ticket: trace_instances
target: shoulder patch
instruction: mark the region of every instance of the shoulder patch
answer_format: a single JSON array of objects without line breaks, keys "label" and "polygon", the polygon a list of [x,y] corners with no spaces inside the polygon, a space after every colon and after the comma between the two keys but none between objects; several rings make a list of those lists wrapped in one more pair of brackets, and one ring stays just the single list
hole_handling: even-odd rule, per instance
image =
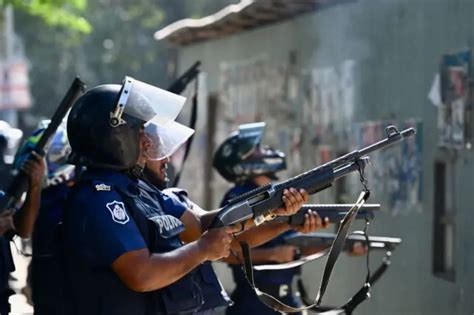
[{"label": "shoulder patch", "polygon": [[125,224],[129,221],[129,217],[125,209],[124,203],[114,200],[113,202],[109,203],[106,204],[107,209],[109,210],[112,216],[113,221],[120,224]]},{"label": "shoulder patch", "polygon": [[112,190],[110,185],[107,185],[103,183],[99,183],[101,184],[95,184],[95,187],[96,191],[110,191]]}]

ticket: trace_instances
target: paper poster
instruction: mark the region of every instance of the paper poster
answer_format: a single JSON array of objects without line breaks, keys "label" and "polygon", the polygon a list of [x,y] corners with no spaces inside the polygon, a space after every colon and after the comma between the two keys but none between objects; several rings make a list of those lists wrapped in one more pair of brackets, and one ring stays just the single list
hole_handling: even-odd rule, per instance
[{"label": "paper poster", "polygon": [[[440,66],[440,84],[441,104],[438,105],[438,119],[439,141],[439,146],[455,149],[461,149],[467,146],[472,139],[466,139],[467,131],[472,127],[466,125],[467,119],[468,107],[472,106],[472,100],[470,96],[470,86],[469,82],[472,75],[471,54],[471,50],[456,53],[443,55]],[[429,95],[435,95],[435,92],[431,93]],[[431,97],[436,101],[436,97]]]}]

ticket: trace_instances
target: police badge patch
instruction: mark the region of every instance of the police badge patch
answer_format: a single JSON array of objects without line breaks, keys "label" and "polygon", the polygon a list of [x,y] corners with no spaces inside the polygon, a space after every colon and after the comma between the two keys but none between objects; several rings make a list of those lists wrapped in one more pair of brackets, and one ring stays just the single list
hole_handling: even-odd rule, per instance
[{"label": "police badge patch", "polygon": [[123,202],[114,201],[106,204],[107,209],[111,212],[113,221],[120,224],[125,224],[129,221],[129,217],[126,211],[125,212],[125,207]]}]

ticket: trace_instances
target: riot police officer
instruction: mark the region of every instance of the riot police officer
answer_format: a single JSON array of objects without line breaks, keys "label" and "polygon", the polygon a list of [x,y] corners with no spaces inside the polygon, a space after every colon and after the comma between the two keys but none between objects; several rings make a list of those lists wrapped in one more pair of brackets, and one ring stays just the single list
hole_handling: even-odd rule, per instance
[{"label": "riot police officer", "polygon": [[[36,315],[46,314],[50,315],[65,314],[63,291],[63,265],[60,251],[61,245],[60,224],[62,223],[65,203],[76,174],[76,167],[66,163],[70,148],[65,127],[59,126],[47,149],[47,153],[45,157],[46,169],[39,170],[39,179],[42,183],[42,190],[28,191],[26,201],[18,213],[29,213],[31,223],[23,223],[22,237],[32,237],[32,247],[33,253],[27,281],[29,287],[23,291],[31,295],[34,306],[34,311]],[[18,169],[23,165],[27,166],[35,162],[27,159],[50,122],[49,120],[40,122],[39,127],[24,142],[18,151],[15,158],[15,164]],[[34,171],[35,163],[31,167]]]},{"label": "riot police officer", "polygon": [[[22,211],[26,209],[22,208],[13,215],[13,209],[7,209],[0,217],[0,314],[9,314],[10,311],[9,298],[14,292],[10,289],[8,284],[9,274],[15,270],[15,268],[11,253],[10,242],[15,233],[22,237],[28,237],[33,227],[35,214],[30,211]],[[20,168],[27,176],[29,184],[27,193],[27,197],[24,204],[33,202],[41,189],[41,179],[44,172],[44,163],[40,156],[34,155],[31,159],[21,164]],[[21,138],[22,132],[16,128],[12,128],[8,125],[4,130],[5,123],[0,120],[0,140],[0,152],[0,165],[1,175],[4,187],[0,187],[5,189],[13,177],[11,172],[12,168],[11,164],[6,165],[4,159],[9,141],[17,142]],[[3,197],[3,193],[0,189],[0,198]],[[15,143],[10,149],[16,147]],[[28,195],[33,197],[28,199]]]},{"label": "riot police officer", "polygon": [[[65,245],[66,279],[70,293],[67,301],[69,314],[178,314],[198,311],[203,303],[202,295],[195,279],[195,268],[203,262],[215,260],[228,256],[233,234],[237,228],[227,227],[206,231],[199,240],[183,244],[178,236],[184,229],[183,222],[167,213],[178,213],[186,210],[183,206],[159,191],[144,189],[138,185],[151,143],[144,131],[144,124],[151,121],[163,125],[175,119],[185,99],[127,76],[122,85],[105,85],[94,88],[81,97],[74,105],[68,118],[68,133],[72,150],[70,161],[74,164],[88,167],[71,194],[65,218]],[[307,194],[293,193],[286,196],[288,200],[284,212],[294,213],[307,198]]]},{"label": "riot police officer", "polygon": [[[163,190],[166,186],[167,176],[167,167],[169,160],[169,156],[183,143],[192,135],[193,130],[175,122],[164,127],[151,123],[145,127],[145,132],[152,141],[152,145],[148,152],[148,160],[144,172],[144,180],[150,185],[162,189],[164,193],[177,201],[182,203],[188,209],[183,213],[168,213],[180,219],[184,224],[186,228],[180,235],[181,239],[186,242],[191,242],[200,238],[202,232],[206,230],[206,226],[220,210],[205,211],[190,200],[185,190],[173,187]],[[210,263],[206,262],[199,266],[196,279],[201,289],[204,301],[200,311],[210,313],[215,310],[230,305],[231,301],[218,279]],[[274,225],[269,225],[257,227],[243,232],[237,237],[237,239],[246,241],[254,245],[261,243],[281,233],[283,229],[288,228],[287,224],[280,224]],[[309,228],[308,233],[316,230],[316,218],[311,217],[308,221]],[[238,252],[240,249],[236,240],[233,244],[234,252]]]},{"label": "riot police officer", "polygon": [[[277,179],[276,173],[287,168],[284,153],[261,144],[265,123],[255,123],[240,126],[238,131],[231,134],[218,148],[214,156],[213,165],[224,178],[235,185],[225,195],[222,201],[222,206],[229,200],[263,185],[269,184],[273,180]],[[255,314],[281,314],[269,308],[260,302],[252,289],[248,284],[237,261],[228,259],[231,267],[236,287],[230,296],[235,304],[227,309],[226,314],[230,315]],[[279,299],[285,304],[295,307],[301,306],[292,290],[292,279],[299,271],[297,267],[292,269],[265,271],[254,271],[255,282],[259,289]],[[255,264],[282,263],[294,261],[297,250],[296,246],[284,245],[283,238],[296,231],[288,231],[257,248],[252,250],[252,260]],[[307,216],[315,216],[318,227],[326,227],[328,223],[328,218],[322,219],[310,211]],[[296,230],[303,231],[308,229],[304,227],[295,227]]]}]

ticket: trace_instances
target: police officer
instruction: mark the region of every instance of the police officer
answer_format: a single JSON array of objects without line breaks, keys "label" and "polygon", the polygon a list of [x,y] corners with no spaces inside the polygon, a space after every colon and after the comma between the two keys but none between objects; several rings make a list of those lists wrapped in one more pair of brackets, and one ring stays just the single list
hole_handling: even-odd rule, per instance
[{"label": "police officer", "polygon": [[[27,176],[29,184],[26,198],[21,208],[12,215],[14,209],[8,209],[0,218],[0,314],[9,314],[10,310],[10,305],[8,301],[10,295],[15,294],[8,285],[9,274],[15,270],[15,268],[11,253],[10,242],[11,237],[16,234],[24,238],[28,238],[32,231],[36,214],[23,206],[35,202],[41,190],[41,181],[45,168],[42,158],[38,155],[33,155],[31,159],[24,161],[19,167]],[[7,141],[3,142],[2,154],[0,163],[4,163],[4,157],[3,155],[6,151],[6,147],[9,138],[8,134],[17,140],[21,137],[22,132],[17,129],[9,132],[3,133]],[[13,177],[9,176],[11,178],[4,183],[7,186]],[[11,170],[11,163],[7,166]],[[0,196],[4,196],[1,191]]]},{"label": "police officer", "polygon": [[[187,127],[176,122],[173,122],[166,127],[161,127],[155,124],[148,124],[145,129],[145,132],[152,141],[153,145],[148,151],[148,160],[145,168],[143,172],[143,181],[140,183],[145,183],[160,190],[164,193],[178,202],[183,204],[186,209],[185,213],[167,212],[184,223],[185,229],[180,235],[182,242],[190,242],[194,241],[200,237],[203,230],[198,215],[205,213],[190,201],[185,190],[177,188],[167,188],[169,180],[167,171],[170,157],[195,131]],[[216,275],[210,262],[204,262],[197,269],[196,280],[200,287],[204,302],[199,311],[204,314],[211,314],[215,311],[229,306],[232,302],[222,286]]]},{"label": "police officer", "polygon": [[[10,273],[15,269],[11,255],[9,240],[2,236],[13,228],[13,220],[11,212],[6,212],[0,216],[0,314],[8,314],[10,309],[8,299],[11,293],[8,284],[8,278]],[[8,175],[9,171],[4,161],[4,156],[7,146],[7,137],[0,133],[0,169],[2,180],[4,176]],[[0,199],[4,196],[4,192],[0,190]],[[7,185],[4,182],[2,186]],[[0,189],[4,187],[0,187]]]},{"label": "police officer", "polygon": [[[67,302],[69,314],[180,314],[198,311],[203,303],[202,295],[195,279],[196,275],[195,268],[205,261],[215,260],[228,256],[233,234],[238,228],[228,227],[206,231],[199,240],[183,244],[178,236],[185,228],[179,219],[165,213],[184,213],[186,207],[160,192],[143,189],[138,185],[151,143],[144,131],[144,124],[151,121],[164,125],[176,117],[184,103],[183,98],[126,76],[123,85],[105,85],[94,88],[81,97],[74,105],[68,118],[68,133],[72,150],[70,161],[74,164],[88,167],[71,194],[65,218],[65,246],[66,278],[70,292]],[[298,192],[286,194],[286,207],[279,210],[291,215],[307,200],[307,194]]]},{"label": "police officer", "polygon": [[[225,195],[221,205],[223,205],[229,200],[254,189],[270,183],[277,178],[276,173],[287,168],[284,153],[270,148],[261,144],[265,123],[255,123],[240,126],[238,131],[233,133],[220,145],[215,154],[213,164],[217,171],[227,180],[235,184]],[[238,262],[229,259],[236,287],[231,296],[235,304],[227,309],[226,314],[230,315],[239,314],[281,314],[269,308],[260,302],[246,280]],[[295,307],[301,306],[292,290],[293,277],[299,272],[298,268],[290,268],[292,269],[265,271],[254,271],[256,284],[259,289],[279,299],[285,304]],[[294,260],[297,252],[297,247],[283,244],[284,237],[296,231],[288,231],[257,248],[252,250],[252,261],[256,264],[281,263],[289,262]],[[316,215],[317,227],[326,227],[328,223],[328,217],[323,220]],[[308,230],[304,226],[294,228],[300,231]],[[315,216],[310,210],[307,216]]]},{"label": "police officer", "polygon": [[[60,126],[50,143],[45,157],[47,170],[39,174],[43,189],[27,194],[27,200],[20,211],[33,214],[34,227],[23,232],[23,237],[29,237],[32,233],[32,245],[33,253],[27,283],[30,289],[23,290],[26,294],[31,294],[35,314],[65,314],[63,290],[64,286],[63,279],[63,265],[60,250],[61,246],[60,225],[62,223],[65,203],[76,174],[75,166],[65,163],[70,152],[70,148],[65,127]],[[42,121],[39,128],[25,141],[18,151],[14,162],[18,166],[24,163],[30,163],[26,159],[32,151],[48,125],[50,121]]]},{"label": "police officer", "polygon": [[[10,305],[8,300],[12,292],[8,285],[9,274],[14,271],[14,267],[13,260],[11,255],[11,251],[8,239],[4,237],[4,234],[13,228],[13,219],[11,213],[5,213],[0,216],[0,315],[9,314],[10,309]],[[0,191],[0,198],[4,193]]]},{"label": "police officer", "polygon": [[[148,160],[143,174],[146,182],[155,187],[160,189],[164,189],[168,180],[167,173],[167,167],[169,160],[169,156],[183,143],[193,134],[193,130],[175,122],[164,127],[151,123],[146,125],[145,132],[152,141],[152,145],[148,152]],[[199,239],[208,222],[212,220],[219,210],[206,211],[201,208],[190,200],[185,190],[177,188],[170,188],[163,191],[167,195],[184,204],[187,209],[184,213],[168,213],[180,219],[184,224],[186,228],[180,235],[181,239],[186,242],[191,242]],[[197,278],[204,299],[204,303],[200,311],[209,313],[215,310],[229,305],[231,301],[218,279],[210,263],[209,262],[201,264],[198,269]],[[238,237],[239,241],[244,239],[251,244],[256,244],[261,243],[281,233],[282,227],[287,228],[286,224],[261,226],[244,232]],[[314,231],[317,227],[315,224],[317,218],[311,218],[308,224],[312,224],[311,228],[308,232]],[[236,241],[233,247],[236,252],[240,250]]]}]

